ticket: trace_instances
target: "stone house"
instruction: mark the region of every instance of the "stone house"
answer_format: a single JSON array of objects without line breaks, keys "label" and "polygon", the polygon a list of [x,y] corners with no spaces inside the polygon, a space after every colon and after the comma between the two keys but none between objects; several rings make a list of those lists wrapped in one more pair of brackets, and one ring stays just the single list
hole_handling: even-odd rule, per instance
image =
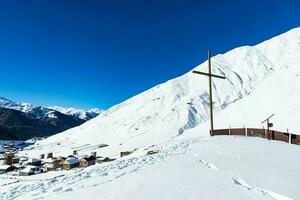
[{"label": "stone house", "polygon": [[28,160],[24,162],[25,165],[40,166],[41,166],[41,160],[36,158],[29,158]]},{"label": "stone house", "polygon": [[42,166],[44,167],[46,171],[53,171],[61,167],[62,166],[61,162],[62,164],[62,160],[57,158],[48,158],[44,160],[45,164]]},{"label": "stone house", "polygon": [[62,163],[62,168],[66,170],[68,170],[79,166],[79,160],[78,158],[73,156],[69,156],[69,157],[65,159]]},{"label": "stone house", "polygon": [[93,165],[95,165],[96,161],[96,158],[93,156],[87,156],[80,159],[80,165],[78,166],[82,167],[85,167]]},{"label": "stone house", "polygon": [[12,165],[18,163],[19,163],[19,158],[14,156],[16,155],[12,152],[6,152],[4,155],[4,163],[8,165]]},{"label": "stone house", "polygon": [[19,175],[22,176],[28,176],[40,173],[44,172],[43,171],[40,167],[37,166],[27,165],[25,168],[19,171]]}]

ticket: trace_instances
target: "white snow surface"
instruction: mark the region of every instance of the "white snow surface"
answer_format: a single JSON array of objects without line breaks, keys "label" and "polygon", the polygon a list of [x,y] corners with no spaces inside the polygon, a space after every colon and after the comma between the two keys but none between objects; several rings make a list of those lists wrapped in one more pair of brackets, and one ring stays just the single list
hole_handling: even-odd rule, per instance
[{"label": "white snow surface", "polygon": [[75,164],[79,162],[79,159],[75,157],[69,157],[65,160],[71,164]]},{"label": "white snow surface", "polygon": [[[300,147],[277,141],[270,141],[259,138],[226,136],[210,137],[208,133],[209,126],[208,79],[190,72],[154,87],[103,112],[97,117],[79,126],[37,142],[33,148],[19,153],[34,156],[43,153],[53,152],[55,156],[69,156],[75,149],[81,154],[88,154],[95,150],[99,156],[118,158],[116,161],[76,170],[51,172],[30,177],[17,177],[13,178],[8,175],[0,175],[0,198],[6,199],[92,199],[99,197],[106,199],[253,199],[273,199],[277,200],[300,199],[299,181],[300,177]],[[300,27],[256,45],[240,47],[212,58],[213,73],[225,76],[226,80],[213,80],[213,96],[216,128],[241,127],[262,127],[261,122],[271,114],[275,114],[271,121],[274,125],[274,129],[284,131],[288,128],[290,132],[299,133],[300,107],[299,95],[300,87]],[[119,159],[120,151],[136,150],[133,154]],[[207,61],[194,69],[207,72]],[[158,154],[146,155],[148,150],[161,150]],[[99,148],[99,144],[108,144],[108,147]]]},{"label": "white snow surface", "polygon": [[[99,164],[82,169],[78,168],[73,170],[50,172],[28,177],[13,176],[8,174],[0,176],[0,199],[9,200],[43,199],[64,200],[82,199],[91,200],[96,198],[110,200],[120,199],[124,200],[153,199],[169,200],[194,199],[208,199],[221,200],[225,199],[236,200],[244,199],[255,200],[259,199],[270,200],[295,200],[300,198],[299,187],[300,161],[299,156],[300,150],[299,146],[276,141],[270,141],[260,138],[236,136],[199,137],[197,128],[186,131],[189,135],[182,135],[151,147],[146,150],[141,149],[129,156],[121,158],[109,163]],[[146,155],[147,150],[160,150],[158,154]]]}]

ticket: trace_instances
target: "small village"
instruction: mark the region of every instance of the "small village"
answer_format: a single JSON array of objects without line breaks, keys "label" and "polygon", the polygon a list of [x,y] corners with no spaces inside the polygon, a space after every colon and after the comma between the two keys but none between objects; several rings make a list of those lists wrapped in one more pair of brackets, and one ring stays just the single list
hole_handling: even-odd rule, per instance
[{"label": "small village", "polygon": [[[23,156],[18,156],[18,151],[21,150],[17,145],[11,144],[7,144],[3,146],[5,151],[0,152],[0,161],[2,161],[2,164],[0,164],[0,174],[9,173],[15,176],[29,176],[44,173],[51,171],[65,170],[69,170],[75,168],[84,168],[92,165],[99,164],[116,160],[116,158],[113,158],[97,156],[97,152],[95,151],[91,152],[90,155],[79,155],[77,150],[73,150],[72,154],[66,157],[60,156],[54,156],[52,152],[45,154],[40,154],[39,158]],[[120,152],[120,157],[123,157],[132,154],[136,149],[132,151],[128,151]],[[147,155],[158,153],[158,151],[148,151]],[[104,144],[100,144],[101,148],[108,146],[109,145]]]}]

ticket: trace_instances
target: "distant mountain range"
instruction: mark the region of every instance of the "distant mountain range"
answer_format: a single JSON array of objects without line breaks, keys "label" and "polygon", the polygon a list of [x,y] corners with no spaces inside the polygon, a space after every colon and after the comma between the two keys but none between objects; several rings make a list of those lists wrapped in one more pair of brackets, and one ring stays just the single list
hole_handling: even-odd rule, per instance
[{"label": "distant mountain range", "polygon": [[65,108],[56,106],[50,107],[34,106],[28,103],[17,103],[2,97],[0,97],[0,140],[24,140],[35,137],[44,137],[52,135],[74,127],[80,125],[89,120],[99,115],[102,111],[99,109],[93,109],[86,111],[81,109],[69,108]]},{"label": "distant mountain range", "polygon": [[41,118],[54,112],[53,111],[53,110],[57,111],[61,113],[79,118],[86,121],[95,117],[99,115],[99,114],[103,111],[97,108],[96,108],[85,111],[85,110],[73,108],[67,108],[56,106],[45,107],[39,106],[35,106],[31,104],[27,103],[17,103],[2,97],[0,97],[0,107],[5,108],[16,110],[30,114],[34,115],[37,118]]},{"label": "distant mountain range", "polygon": [[59,112],[64,114],[69,115],[85,120],[89,120],[99,115],[99,114],[103,111],[97,108],[91,109],[86,111],[81,109],[71,108],[67,108],[56,106],[50,106],[52,107],[47,107],[53,110],[55,110]]}]

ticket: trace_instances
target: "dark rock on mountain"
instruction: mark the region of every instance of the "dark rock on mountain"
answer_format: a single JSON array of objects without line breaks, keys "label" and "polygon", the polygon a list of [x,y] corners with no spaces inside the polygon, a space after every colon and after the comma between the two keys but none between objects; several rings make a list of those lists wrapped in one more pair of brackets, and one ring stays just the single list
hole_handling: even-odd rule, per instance
[{"label": "dark rock on mountain", "polygon": [[13,133],[8,130],[8,129],[1,126],[0,127],[0,136],[1,140],[18,140],[18,137]]},{"label": "dark rock on mountain", "polygon": [[0,108],[0,139],[2,140],[6,139],[13,140],[24,140],[29,139],[35,137],[46,137],[79,125],[85,122],[84,120],[71,116],[60,113],[56,111],[49,112],[41,118],[39,118],[35,115],[28,113],[23,112],[16,110],[5,108]]}]

